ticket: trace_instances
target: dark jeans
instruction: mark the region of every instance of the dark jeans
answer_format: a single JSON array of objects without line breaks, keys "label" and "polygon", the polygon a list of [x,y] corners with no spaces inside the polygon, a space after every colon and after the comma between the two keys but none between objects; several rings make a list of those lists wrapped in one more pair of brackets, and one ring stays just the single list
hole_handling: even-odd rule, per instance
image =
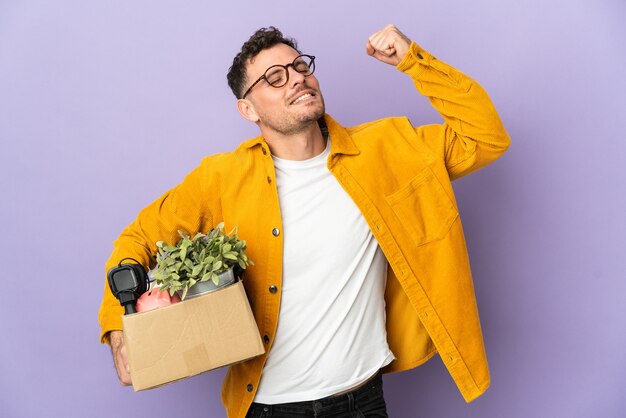
[{"label": "dark jeans", "polygon": [[263,417],[286,418],[309,417],[358,418],[373,417],[388,418],[385,401],[383,396],[382,373],[380,372],[366,384],[354,390],[341,395],[335,395],[316,400],[270,405],[253,402],[245,418],[259,418]]}]

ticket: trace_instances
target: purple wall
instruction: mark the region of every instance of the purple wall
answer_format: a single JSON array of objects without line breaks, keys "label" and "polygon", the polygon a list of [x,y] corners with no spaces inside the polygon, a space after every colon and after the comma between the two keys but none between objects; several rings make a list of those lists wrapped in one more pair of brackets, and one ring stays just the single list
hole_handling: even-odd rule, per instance
[{"label": "purple wall", "polygon": [[0,174],[4,238],[0,242],[3,268],[2,341],[0,348],[0,417],[109,417],[127,410],[136,418],[176,415],[225,417],[219,398],[223,369],[156,390],[140,393],[118,386],[108,347],[99,345],[96,317],[104,283],[103,266],[117,235],[142,207],[175,184],[207,154],[229,150],[257,130],[239,117],[224,77],[237,48],[258,27],[272,24],[298,39],[303,50],[318,56],[318,75],[330,113],[346,125],[392,115],[408,115],[415,124],[438,123],[441,119],[413,89],[410,79],[364,54],[366,37],[391,21],[437,56],[479,80],[492,97],[514,142],[508,153],[491,167],[454,183],[468,240],[493,384],[484,396],[466,405],[438,357],[418,369],[385,377],[386,396],[392,417],[619,417],[626,411],[626,335],[625,228],[626,199],[623,170],[626,154],[623,127],[626,89],[625,6],[623,1],[413,1],[278,2],[262,6],[265,2],[119,1],[0,2]]}]

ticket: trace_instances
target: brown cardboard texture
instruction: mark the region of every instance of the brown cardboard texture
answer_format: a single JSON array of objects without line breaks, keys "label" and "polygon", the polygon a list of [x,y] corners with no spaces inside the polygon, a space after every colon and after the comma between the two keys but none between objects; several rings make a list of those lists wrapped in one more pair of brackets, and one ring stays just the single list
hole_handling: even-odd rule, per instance
[{"label": "brown cardboard texture", "polygon": [[242,282],[240,281],[221,290],[158,309],[123,316],[124,335],[134,391],[152,388],[220,367],[245,360],[264,353],[264,348]]}]

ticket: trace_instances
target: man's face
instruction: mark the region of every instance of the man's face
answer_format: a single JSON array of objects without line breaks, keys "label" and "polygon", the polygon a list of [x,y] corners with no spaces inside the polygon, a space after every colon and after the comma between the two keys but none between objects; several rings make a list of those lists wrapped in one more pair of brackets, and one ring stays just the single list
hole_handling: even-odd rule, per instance
[{"label": "man's face", "polygon": [[[300,132],[324,115],[325,109],[324,102],[317,80],[314,75],[304,76],[289,66],[289,78],[287,84],[278,88],[272,87],[264,80],[255,85],[246,97],[251,102],[258,117],[258,123],[262,130],[269,129],[284,135],[290,135]],[[277,64],[286,65],[292,63],[299,54],[296,50],[284,44],[279,44],[262,51],[249,62],[247,68],[248,87],[261,76],[262,76],[269,67]]]}]

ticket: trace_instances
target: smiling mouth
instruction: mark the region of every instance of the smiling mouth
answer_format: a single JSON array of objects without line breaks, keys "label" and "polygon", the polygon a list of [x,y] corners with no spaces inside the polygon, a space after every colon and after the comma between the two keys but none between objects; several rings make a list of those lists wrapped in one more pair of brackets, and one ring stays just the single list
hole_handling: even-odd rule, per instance
[{"label": "smiling mouth", "polygon": [[316,97],[314,93],[306,93],[298,97],[290,103],[292,105],[297,104],[300,102],[312,97]]}]

